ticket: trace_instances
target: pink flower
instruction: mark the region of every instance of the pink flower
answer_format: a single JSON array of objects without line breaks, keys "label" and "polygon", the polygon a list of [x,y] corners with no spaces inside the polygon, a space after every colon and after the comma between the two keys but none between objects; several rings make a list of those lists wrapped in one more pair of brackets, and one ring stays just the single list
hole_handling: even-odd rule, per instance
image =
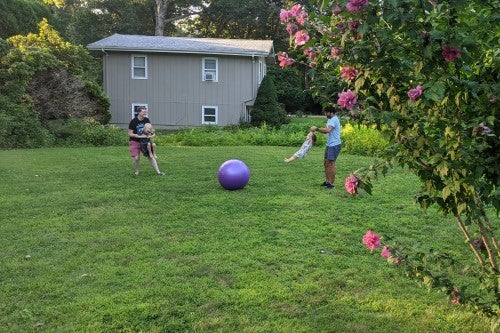
[{"label": "pink flower", "polygon": [[289,22],[287,25],[286,29],[287,31],[290,35],[294,35],[298,30],[298,26],[294,23],[293,22]]},{"label": "pink flower", "polygon": [[285,52],[282,52],[282,54],[280,54],[276,57],[278,57],[279,65],[282,68],[292,65],[294,62],[294,60],[288,56],[289,55]]},{"label": "pink flower", "polygon": [[341,68],[341,73],[342,71],[341,77],[348,80],[353,80],[357,77],[358,73],[358,72],[354,67],[348,66],[346,66]]},{"label": "pink flower", "polygon": [[444,45],[442,49],[442,55],[447,62],[452,62],[458,58],[462,57],[461,56],[461,52],[459,49],[455,48],[454,48],[448,45]]},{"label": "pink flower", "polygon": [[368,0],[349,0],[347,4],[346,5],[347,10],[350,12],[357,12],[361,10],[362,8],[363,7],[368,5]]},{"label": "pink flower", "polygon": [[348,193],[352,195],[356,194],[359,182],[359,178],[357,177],[353,174],[350,175],[350,176],[346,178],[345,183],[345,188]]},{"label": "pink flower", "polygon": [[304,55],[305,55],[312,60],[314,60],[316,57],[318,53],[311,47],[310,47],[305,50],[304,51]]},{"label": "pink flower", "polygon": [[303,26],[305,25],[306,21],[306,20],[308,16],[307,12],[303,11],[301,11],[296,15],[296,19],[297,23]]},{"label": "pink flower", "polygon": [[418,85],[417,84],[416,88],[410,89],[407,94],[408,94],[409,99],[413,101],[417,100],[422,94],[423,90],[422,86]]},{"label": "pink flower", "polygon": [[348,26],[350,30],[356,30],[359,26],[359,21],[355,20],[348,22]]},{"label": "pink flower", "polygon": [[331,57],[335,58],[339,57],[341,53],[341,49],[338,47],[332,47],[331,52]]},{"label": "pink flower", "polygon": [[452,299],[452,303],[455,304],[459,304],[459,300],[457,296],[453,296]]},{"label": "pink flower", "polygon": [[370,230],[364,235],[362,240],[364,245],[371,251],[372,251],[380,246],[380,236]]},{"label": "pink flower", "polygon": [[303,30],[299,31],[295,34],[295,41],[296,45],[300,46],[306,44],[306,43],[309,39],[309,36],[307,31],[301,31]]},{"label": "pink flower", "polygon": [[335,5],[332,9],[332,13],[335,15],[337,15],[341,13],[342,12],[342,8],[338,5]]},{"label": "pink flower", "polygon": [[390,251],[388,246],[384,246],[381,252],[381,254],[384,258],[389,259],[391,256],[392,258],[392,253]]},{"label": "pink flower", "polygon": [[281,21],[285,21],[289,20],[289,19],[291,16],[290,12],[285,9],[281,9],[280,11],[280,15],[279,16]]},{"label": "pink flower", "polygon": [[352,109],[355,105],[357,103],[357,99],[355,94],[350,90],[345,91],[347,92],[342,92],[338,94],[339,98],[337,102],[338,105],[347,109],[348,110],[352,110]]},{"label": "pink flower", "polygon": [[303,9],[302,5],[298,4],[294,5],[290,10],[291,11],[289,11],[292,16],[296,16],[300,14],[302,11],[302,7]]}]

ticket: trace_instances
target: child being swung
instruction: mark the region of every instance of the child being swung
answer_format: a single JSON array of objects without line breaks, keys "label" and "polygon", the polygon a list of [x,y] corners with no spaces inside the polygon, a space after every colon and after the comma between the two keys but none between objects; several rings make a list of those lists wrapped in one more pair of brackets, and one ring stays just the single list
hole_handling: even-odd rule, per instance
[{"label": "child being swung", "polygon": [[298,151],[288,158],[285,158],[284,161],[286,163],[292,162],[298,158],[301,159],[305,157],[311,148],[312,148],[316,141],[316,136],[313,132],[309,132],[306,137],[306,139],[301,146]]}]

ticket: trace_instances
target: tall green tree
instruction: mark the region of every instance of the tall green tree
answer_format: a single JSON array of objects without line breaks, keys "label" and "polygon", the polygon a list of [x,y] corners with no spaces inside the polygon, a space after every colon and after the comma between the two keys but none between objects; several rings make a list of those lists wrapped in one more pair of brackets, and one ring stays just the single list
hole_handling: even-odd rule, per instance
[{"label": "tall green tree", "polygon": [[206,1],[199,15],[192,18],[187,24],[187,29],[190,34],[201,37],[224,38],[259,39],[270,39],[274,41],[275,49],[284,49],[287,45],[288,37],[286,33],[280,25],[279,16],[280,8],[285,5],[286,1],[260,0],[239,1],[231,0],[212,0]]},{"label": "tall green tree", "polygon": [[287,116],[282,106],[279,104],[275,86],[271,76],[266,75],[262,81],[259,87],[255,102],[251,112],[251,124],[254,126],[260,126],[264,124],[278,128],[287,121]]},{"label": "tall green tree", "polygon": [[30,0],[0,0],[0,38],[6,39],[11,36],[19,34],[26,34],[30,32],[37,32],[37,24],[44,18],[51,19],[52,15],[49,6],[43,4],[42,2]]}]

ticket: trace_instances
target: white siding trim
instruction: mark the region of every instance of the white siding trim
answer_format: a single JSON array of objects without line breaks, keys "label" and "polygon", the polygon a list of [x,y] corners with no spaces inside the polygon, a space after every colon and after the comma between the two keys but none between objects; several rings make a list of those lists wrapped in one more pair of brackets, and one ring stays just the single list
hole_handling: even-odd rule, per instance
[{"label": "white siding trim", "polygon": [[[148,59],[146,55],[135,54],[131,54],[131,78],[134,79],[148,79]],[[144,58],[144,66],[139,66],[135,64],[135,60],[139,58]],[[136,75],[136,69],[139,70],[144,69],[144,75]]]},{"label": "white siding trim", "polygon": [[[214,82],[218,82],[218,58],[210,57],[203,57],[202,60],[202,81]],[[213,68],[206,68],[206,64],[207,60],[210,60],[215,61],[215,69]]]},{"label": "white siding trim", "polygon": [[[213,125],[217,125],[218,123],[218,106],[207,106],[203,105],[202,108],[202,124]],[[209,109],[213,109],[215,111],[214,114],[208,114],[204,113]]]}]

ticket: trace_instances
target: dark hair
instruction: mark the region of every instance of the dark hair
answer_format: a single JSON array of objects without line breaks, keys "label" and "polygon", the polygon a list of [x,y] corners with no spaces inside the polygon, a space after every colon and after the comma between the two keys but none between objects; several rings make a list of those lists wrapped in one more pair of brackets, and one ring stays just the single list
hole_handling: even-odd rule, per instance
[{"label": "dark hair", "polygon": [[325,107],[324,110],[325,113],[328,112],[334,113],[334,115],[337,111],[337,109],[333,106],[329,105]]}]

